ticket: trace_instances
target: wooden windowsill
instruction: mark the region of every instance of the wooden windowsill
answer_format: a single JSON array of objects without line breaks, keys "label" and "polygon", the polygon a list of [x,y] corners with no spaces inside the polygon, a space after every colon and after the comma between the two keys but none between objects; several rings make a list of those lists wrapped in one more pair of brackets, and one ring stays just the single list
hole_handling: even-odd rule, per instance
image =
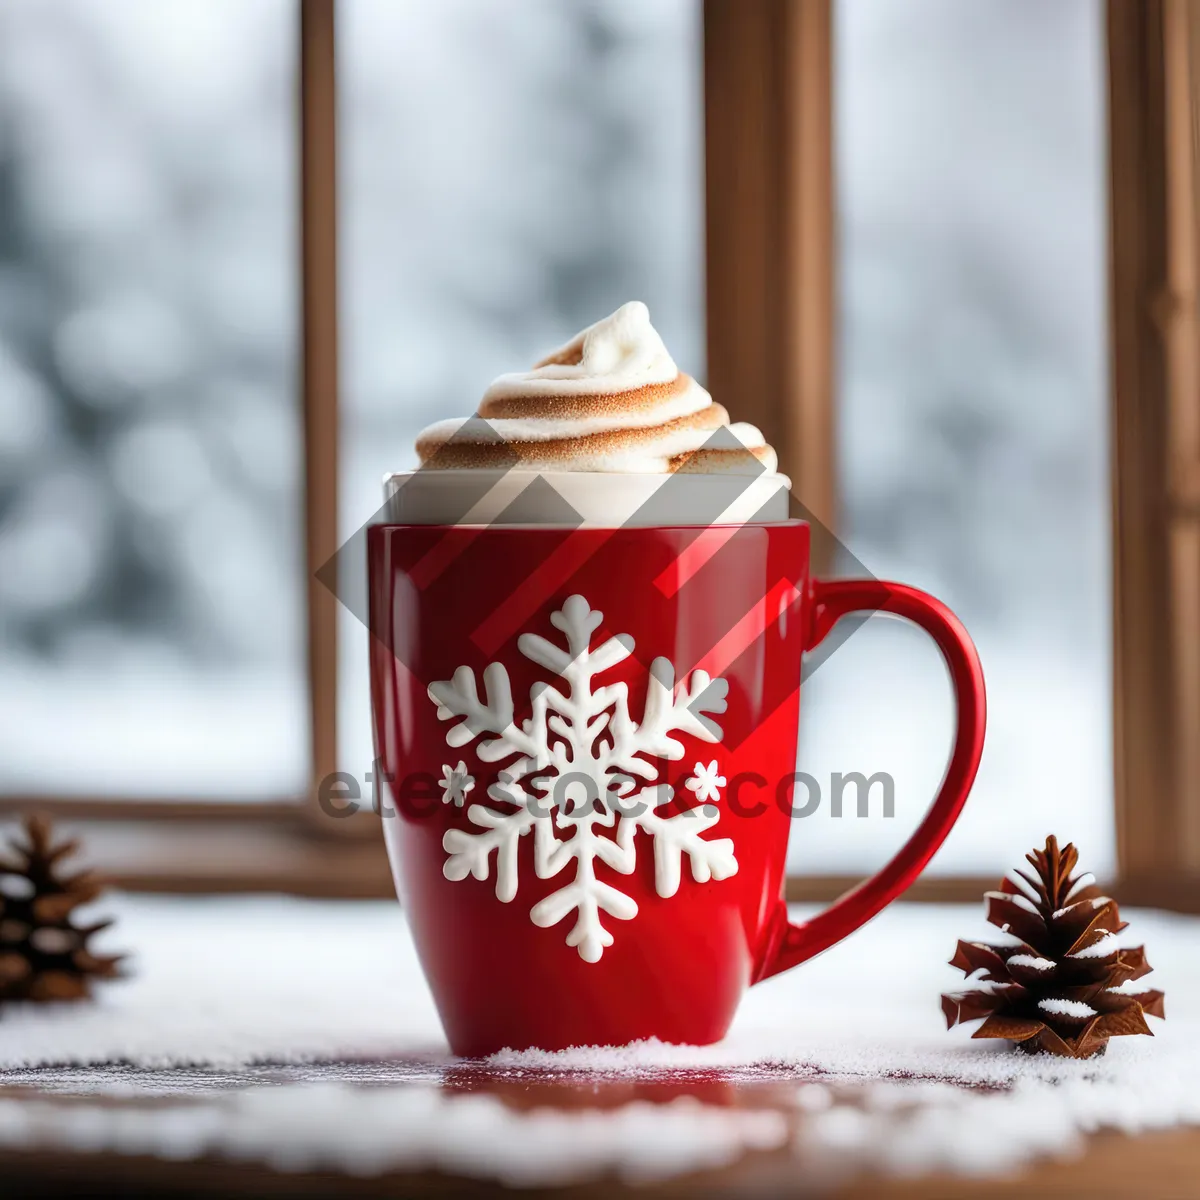
[{"label": "wooden windowsill", "polygon": [[[203,805],[155,806],[153,818],[133,801],[107,805],[104,818],[89,816],[88,801],[53,809],[63,832],[82,840],[81,862],[94,867],[116,887],[130,891],[176,893],[274,892],[315,897],[365,899],[394,897],[395,891],[376,817],[368,812],[340,822],[352,836],[328,837],[329,819],[316,826],[304,805]],[[1200,914],[1200,878],[1170,873],[1126,877],[1105,886],[1124,905]],[[998,876],[944,876],[926,873],[902,895],[903,901],[923,903],[974,903],[997,884]],[[828,903],[860,883],[862,875],[806,874],[788,878],[785,897],[791,903]],[[0,808],[0,838],[9,831],[22,807],[6,804]]]},{"label": "wooden windowsill", "polygon": [[[147,892],[182,893],[278,892],[305,896],[361,899],[394,897],[395,891],[384,847],[373,814],[362,814],[342,823],[354,827],[355,836],[330,838],[312,824],[303,809],[286,811],[238,806],[212,807],[189,805],[163,819],[157,811],[153,819],[138,819],[136,802],[119,806],[120,816],[88,817],[85,803],[56,813],[63,833],[81,839],[81,862],[91,866],[120,889]],[[902,897],[907,901],[940,903],[973,902],[997,882],[994,877],[925,877],[918,880]],[[861,875],[802,875],[788,878],[785,898],[792,903],[821,903],[835,900],[861,881]],[[15,819],[15,811],[0,812],[0,837],[7,832],[3,818]]]},{"label": "wooden windowsill", "polygon": [[1200,876],[1166,871],[1152,874],[1129,875],[1125,877],[1113,888],[1121,902],[1127,905],[1162,909],[1184,913],[1200,913]]},{"label": "wooden windowsill", "polygon": [[[305,896],[361,899],[394,897],[395,891],[375,815],[366,813],[343,822],[355,836],[330,838],[301,806],[181,805],[168,815],[156,808],[154,818],[140,817],[137,801],[109,807],[104,818],[89,817],[86,801],[55,812],[63,832],[82,840],[81,859],[121,889],[146,892],[183,893],[277,892]],[[1106,886],[1123,904],[1192,913],[1200,912],[1200,879],[1179,875],[1129,877]],[[925,874],[903,896],[904,901],[924,903],[973,903],[997,883],[997,876],[945,876]],[[792,903],[825,903],[838,898],[861,881],[862,875],[806,874],[788,878],[785,898]],[[11,827],[19,808],[0,808],[0,837]]]},{"label": "wooden windowsill", "polygon": [[[93,867],[117,887],[125,890],[186,893],[279,892],[308,896],[358,898],[395,896],[384,845],[378,834],[351,838],[325,838],[304,819],[304,813],[267,817],[251,814],[219,815],[192,812],[163,820],[62,818],[61,831],[82,840],[81,862]],[[353,820],[360,827],[373,821],[368,815]]]}]

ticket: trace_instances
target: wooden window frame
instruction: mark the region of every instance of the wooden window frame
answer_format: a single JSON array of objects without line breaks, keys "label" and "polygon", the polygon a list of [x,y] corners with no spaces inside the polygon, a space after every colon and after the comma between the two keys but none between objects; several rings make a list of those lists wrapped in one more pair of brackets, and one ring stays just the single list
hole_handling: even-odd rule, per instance
[{"label": "wooden window frame", "polygon": [[[1113,654],[1113,771],[1117,850],[1116,891],[1129,902],[1200,912],[1200,307],[1200,0],[1107,0],[1110,173],[1110,295]],[[807,508],[836,529],[835,275],[836,213],[832,156],[832,0],[705,0],[705,71],[709,374],[713,389],[764,430]],[[914,898],[976,898],[984,880],[926,878],[909,894]],[[799,899],[824,899],[850,880],[790,879],[788,893]]]},{"label": "wooden window frame", "polygon": [[1200,912],[1200,321],[1197,308],[1198,264],[1197,115],[1200,111],[1200,5],[1196,0],[1109,0],[1107,13],[1110,93],[1111,249],[1110,263],[1113,525],[1114,775],[1121,894],[1129,901]]},{"label": "wooden window frame", "polygon": [[[1200,0],[1108,0],[1111,174],[1114,767],[1120,892],[1126,900],[1200,910],[1200,738],[1200,370],[1196,171],[1200,76]],[[703,0],[708,364],[710,386],[775,445],[802,501],[828,528],[836,528],[836,214],[833,162],[833,0]],[[38,808],[80,827],[96,860],[124,887],[160,890],[274,890],[346,896],[391,895],[393,886],[372,816],[333,819],[316,804],[319,781],[335,772],[337,755],[337,602],[314,574],[338,550],[338,320],[336,0],[299,0],[298,93],[302,389],[311,757],[307,794],[263,803],[0,798],[0,817]],[[930,877],[917,882],[909,899],[974,900],[994,879]],[[831,900],[857,881],[847,876],[790,878],[789,899]]]},{"label": "wooden window frame", "polygon": [[338,445],[338,397],[337,126],[335,0],[298,0],[298,75],[297,92],[301,386],[304,463],[305,557],[310,754],[305,792],[266,801],[139,799],[25,796],[0,796],[0,819],[36,810],[62,820],[85,838],[90,858],[120,886],[133,889],[181,891],[278,890],[322,895],[373,896],[393,893],[385,855],[370,813],[333,819],[317,805],[319,783],[337,769],[337,601],[314,574],[337,551]]}]

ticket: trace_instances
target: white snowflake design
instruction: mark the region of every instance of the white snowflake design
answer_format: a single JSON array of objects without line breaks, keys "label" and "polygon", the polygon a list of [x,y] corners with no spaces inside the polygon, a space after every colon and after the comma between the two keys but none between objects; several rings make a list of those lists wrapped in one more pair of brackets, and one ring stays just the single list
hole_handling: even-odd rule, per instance
[{"label": "white snowflake design", "polygon": [[455,768],[444,764],[442,770],[443,779],[438,783],[443,792],[442,803],[452,803],[458,807],[463,807],[467,795],[474,787],[475,781],[473,776],[467,773],[465,762],[461,759]]},{"label": "white snowflake design", "polygon": [[670,734],[681,731],[709,744],[721,741],[722,729],[708,714],[725,713],[728,683],[697,668],[676,692],[674,667],[666,657],[652,660],[641,724],[630,717],[628,687],[623,681],[594,687],[592,680],[631,656],[635,641],[628,634],[611,637],[593,649],[590,640],[604,618],[581,595],[572,595],[549,620],[565,636],[565,648],[533,633],[518,638],[520,654],[564,680],[564,687],[538,682],[529,690],[533,716],[516,724],[509,675],[503,664],[491,663],[481,673],[486,699],[480,697],[473,669],[459,666],[451,680],[432,683],[427,690],[441,720],[464,718],[446,732],[448,746],[463,747],[485,732],[497,735],[480,741],[474,751],[482,763],[508,762],[486,792],[502,809],[472,803],[466,818],[483,832],[450,829],[444,834],[444,874],[449,880],[488,879],[492,851],[496,853],[495,895],[507,903],[518,893],[518,840],[533,829],[536,877],[554,878],[574,859],[574,879],[534,905],[529,914],[538,927],[552,927],[573,911],[578,917],[566,940],[586,962],[596,963],[614,938],[601,921],[601,911],[618,920],[631,920],[639,909],[633,897],[596,877],[596,859],[622,875],[636,870],[636,836],[639,829],[653,838],[656,892],[664,898],[674,896],[680,886],[683,854],[689,856],[692,878],[699,883],[730,878],[738,869],[731,838],[709,840],[700,836],[720,821],[720,810],[709,804],[664,817],[656,811],[672,801],[674,788],[658,781],[661,771],[652,759],[682,759],[685,747]]},{"label": "white snowflake design", "polygon": [[718,761],[714,759],[706,766],[697,761],[693,770],[693,776],[685,782],[685,786],[696,794],[698,801],[720,801],[720,789],[726,786],[726,778],[718,774]]}]

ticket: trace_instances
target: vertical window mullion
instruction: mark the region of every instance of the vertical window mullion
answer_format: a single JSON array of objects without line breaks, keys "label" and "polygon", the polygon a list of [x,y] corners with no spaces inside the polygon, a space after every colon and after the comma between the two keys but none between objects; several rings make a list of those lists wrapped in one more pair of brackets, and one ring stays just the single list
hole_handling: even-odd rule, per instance
[{"label": "vertical window mullion", "polygon": [[335,770],[337,738],[336,704],[337,650],[336,598],[315,578],[315,572],[337,551],[338,443],[338,313],[336,83],[335,70],[335,0],[300,0],[299,150],[302,377],[304,436],[307,599],[312,781],[314,794],[318,781]]},{"label": "vertical window mullion", "polygon": [[792,477],[794,495],[827,526],[836,516],[834,389],[834,192],[832,162],[832,0],[761,0],[704,0],[704,62],[707,230],[708,383],[714,397],[740,419],[756,424],[780,453],[781,469]]},{"label": "vertical window mullion", "polygon": [[1191,61],[1198,15],[1189,0],[1108,0],[1111,194],[1112,416],[1114,641],[1114,748],[1119,860],[1127,899],[1170,906],[1200,903],[1200,757],[1195,736],[1200,717],[1200,514],[1191,491],[1200,466],[1200,389],[1200,325],[1197,321],[1195,75]]}]

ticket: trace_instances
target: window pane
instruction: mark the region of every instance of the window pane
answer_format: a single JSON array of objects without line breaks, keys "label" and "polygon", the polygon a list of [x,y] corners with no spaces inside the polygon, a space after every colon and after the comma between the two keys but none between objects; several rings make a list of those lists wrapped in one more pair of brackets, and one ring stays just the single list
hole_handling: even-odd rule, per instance
[{"label": "window pane", "polygon": [[287,0],[0,0],[0,431],[0,786],[5,792],[233,799],[301,794],[308,755],[303,645],[299,422],[294,375],[295,252],[292,105],[295,5]]},{"label": "window pane", "polygon": [[[344,356],[341,532],[347,538],[378,509],[382,474],[414,466],[413,438],[425,423],[473,411],[488,382],[502,371],[519,369],[628,299],[642,299],[682,369],[703,377],[702,211],[700,10],[698,0],[519,0],[344,0],[340,8],[343,165]],[[339,719],[341,767],[362,779],[371,762],[365,629],[343,609]]]},{"label": "window pane", "polygon": [[[963,818],[935,863],[940,872],[1001,871],[1052,830],[1077,842],[1091,869],[1112,867],[1106,352],[1106,205],[1103,8],[1098,0],[841,0],[836,27],[837,155],[841,229],[841,462],[846,536],[853,551],[874,573],[927,588],[955,608],[977,641],[989,686],[989,736],[978,784]],[[859,870],[880,863],[914,825],[944,770],[954,710],[944,672],[922,635],[876,618],[816,674],[808,691],[801,764],[826,785],[831,771],[887,771],[896,778],[896,819],[848,817],[801,822],[794,861],[814,870]]]}]

